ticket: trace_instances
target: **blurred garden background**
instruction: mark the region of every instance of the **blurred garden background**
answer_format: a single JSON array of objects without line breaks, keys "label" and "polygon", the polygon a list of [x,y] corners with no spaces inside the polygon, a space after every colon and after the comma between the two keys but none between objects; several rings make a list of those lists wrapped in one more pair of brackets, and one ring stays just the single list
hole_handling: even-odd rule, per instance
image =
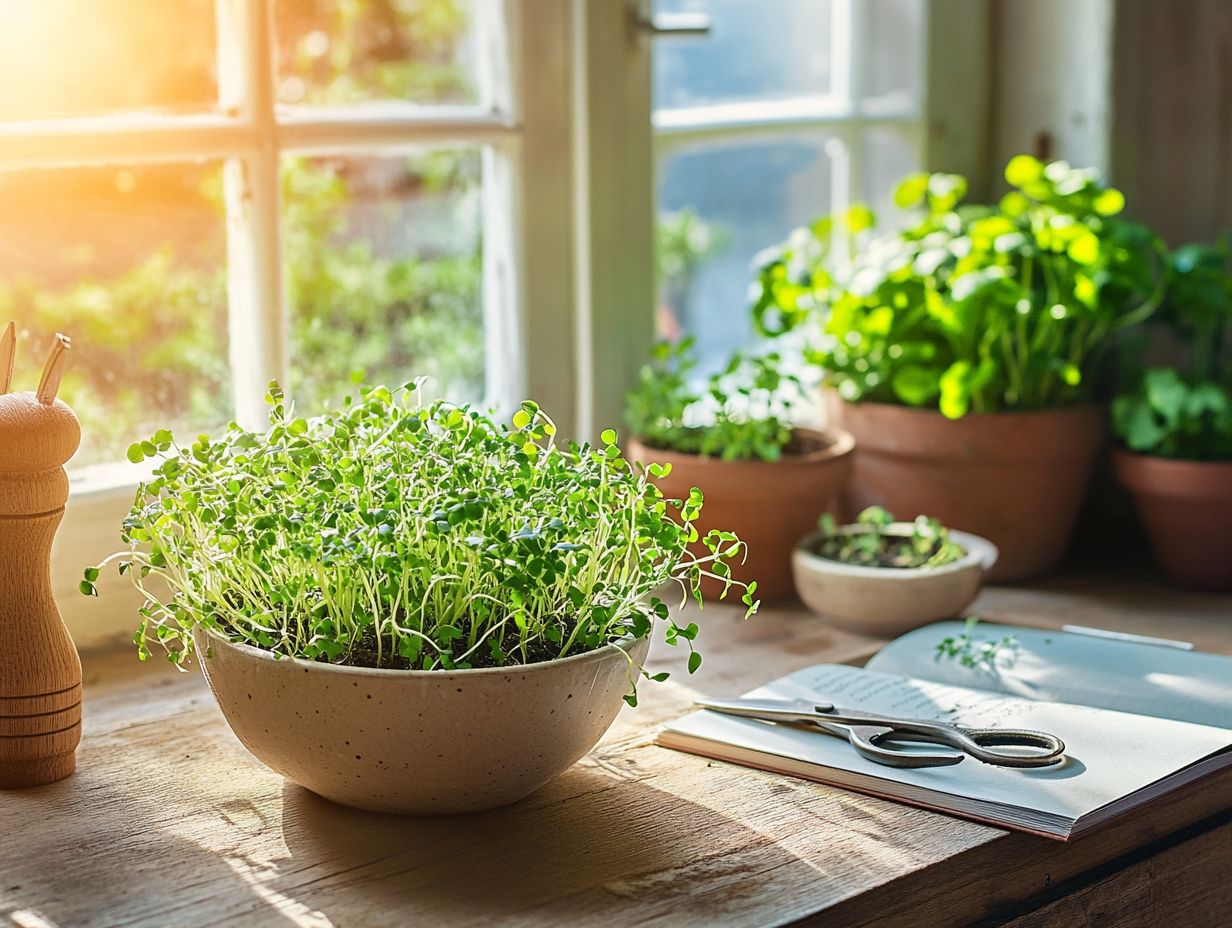
[{"label": "blurred garden background", "polygon": [[[89,426],[74,468],[120,459],[130,441],[167,425],[193,434],[219,427],[232,417],[227,338],[226,234],[221,163],[39,169],[0,173],[0,320],[17,319],[20,334],[15,389],[32,389],[53,332],[62,330],[77,339],[77,352],[61,393]],[[365,369],[374,381],[429,375],[437,391],[462,400],[479,400],[483,390],[481,280],[480,157],[477,148],[452,148],[378,157],[285,157],[282,166],[283,241],[294,393],[306,411],[345,388],[353,368]],[[6,4],[0,18],[0,120],[89,116],[121,110],[207,111],[217,107],[214,0],[50,0],[37,4]],[[345,104],[389,98],[448,104],[474,101],[472,26],[467,0],[279,0],[277,14],[278,98],[288,104]],[[149,53],[140,68],[117,67],[135,47]],[[55,64],[67,57],[79,63],[71,73]]]}]

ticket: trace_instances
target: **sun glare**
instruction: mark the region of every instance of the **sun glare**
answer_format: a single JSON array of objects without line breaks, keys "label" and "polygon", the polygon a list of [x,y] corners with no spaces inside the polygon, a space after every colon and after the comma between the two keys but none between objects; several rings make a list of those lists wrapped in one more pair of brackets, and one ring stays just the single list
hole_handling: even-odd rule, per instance
[{"label": "sun glare", "polygon": [[166,110],[208,106],[215,96],[213,0],[0,0],[0,119],[30,119],[99,114],[110,111],[153,108]]}]

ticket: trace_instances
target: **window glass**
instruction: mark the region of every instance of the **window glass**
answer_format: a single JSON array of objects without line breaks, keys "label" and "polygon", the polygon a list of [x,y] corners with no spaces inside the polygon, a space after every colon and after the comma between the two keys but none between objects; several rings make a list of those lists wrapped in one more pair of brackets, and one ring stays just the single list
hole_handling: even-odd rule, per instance
[{"label": "window glass", "polygon": [[831,2],[824,0],[656,0],[655,13],[706,13],[713,29],[708,37],[656,37],[654,49],[654,107],[659,109],[827,94],[831,79],[830,29]]},{"label": "window glass", "polygon": [[290,104],[341,104],[380,100],[399,100],[430,104],[473,104],[478,102],[474,0],[276,0],[276,20],[278,73],[276,91],[279,102]]},{"label": "window glass", "polygon": [[921,61],[924,8],[924,0],[858,0],[866,9],[868,46],[865,51],[867,61],[863,68],[865,107],[871,109],[896,107],[901,109],[915,103]]},{"label": "window glass", "polygon": [[35,390],[53,335],[59,330],[74,339],[60,394],[76,411],[82,423],[82,444],[69,469],[123,460],[128,445],[168,426],[185,438],[216,428],[230,419],[232,407],[227,341],[224,221],[222,217],[220,167],[213,165],[116,166],[0,173],[0,326],[15,319],[19,338],[13,390]]},{"label": "window glass", "polygon": [[292,391],[299,409],[310,412],[351,389],[351,371],[364,370],[368,383],[399,384],[422,374],[430,378],[426,391],[458,401],[479,402],[483,397],[481,150],[475,148],[419,151],[398,157],[285,158],[282,175],[284,212],[283,245],[291,330]]},{"label": "window glass", "polygon": [[0,120],[39,119],[147,109],[166,111],[208,110],[216,107],[214,0],[5,0],[0,3]]},{"label": "window glass", "polygon": [[913,128],[886,126],[869,128],[864,135],[864,189],[860,195],[864,202],[873,208],[879,220],[898,221],[903,218],[893,204],[893,191],[903,177],[919,169],[917,133]]},{"label": "window glass", "polygon": [[658,249],[660,277],[658,327],[662,336],[675,337],[686,331],[696,336],[699,357],[705,367],[721,364],[729,352],[747,344],[754,338],[746,301],[752,259],[766,247],[782,240],[791,229],[830,210],[830,169],[826,135],[815,132],[767,139],[722,141],[678,149],[666,156],[660,165]]}]

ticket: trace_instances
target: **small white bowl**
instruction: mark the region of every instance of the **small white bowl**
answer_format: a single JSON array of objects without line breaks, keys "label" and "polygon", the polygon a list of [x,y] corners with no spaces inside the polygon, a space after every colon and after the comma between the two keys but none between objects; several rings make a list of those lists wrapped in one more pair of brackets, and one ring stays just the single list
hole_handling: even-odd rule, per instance
[{"label": "small white bowl", "polygon": [[[793,551],[793,573],[798,594],[808,608],[840,628],[875,637],[893,637],[930,622],[959,616],[976,597],[984,574],[997,562],[997,548],[985,538],[964,532],[951,530],[948,537],[966,551],[959,560],[933,568],[884,568],[855,566],[818,556],[810,550],[823,536],[819,531],[805,538]],[[895,523],[888,528],[891,534],[909,536],[913,530],[912,523]],[[841,534],[861,531],[860,525],[846,525],[835,530]]]}]

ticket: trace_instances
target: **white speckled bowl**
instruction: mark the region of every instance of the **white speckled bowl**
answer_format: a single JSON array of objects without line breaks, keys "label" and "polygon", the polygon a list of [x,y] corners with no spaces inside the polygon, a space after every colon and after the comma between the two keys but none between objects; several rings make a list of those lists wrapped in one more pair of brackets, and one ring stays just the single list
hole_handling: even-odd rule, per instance
[{"label": "white speckled bowl", "polygon": [[596,744],[615,718],[649,647],[646,638],[559,660],[517,667],[453,671],[368,670],[279,657],[198,628],[196,638],[203,670],[228,723],[246,748],[273,770],[316,793],[341,804],[375,811],[428,814],[470,812],[502,806],[523,798],[569,768]]},{"label": "white speckled bowl", "polygon": [[[876,637],[893,637],[933,621],[955,617],[968,607],[979,592],[983,576],[997,561],[998,550],[988,539],[952,529],[948,537],[966,550],[964,556],[952,563],[930,568],[884,568],[855,566],[821,557],[812,551],[822,536],[817,532],[801,541],[793,553],[793,570],[798,594],[808,608],[838,627]],[[911,535],[912,523],[895,523],[888,528],[891,534]],[[838,532],[859,531],[859,525],[839,526]]]}]

